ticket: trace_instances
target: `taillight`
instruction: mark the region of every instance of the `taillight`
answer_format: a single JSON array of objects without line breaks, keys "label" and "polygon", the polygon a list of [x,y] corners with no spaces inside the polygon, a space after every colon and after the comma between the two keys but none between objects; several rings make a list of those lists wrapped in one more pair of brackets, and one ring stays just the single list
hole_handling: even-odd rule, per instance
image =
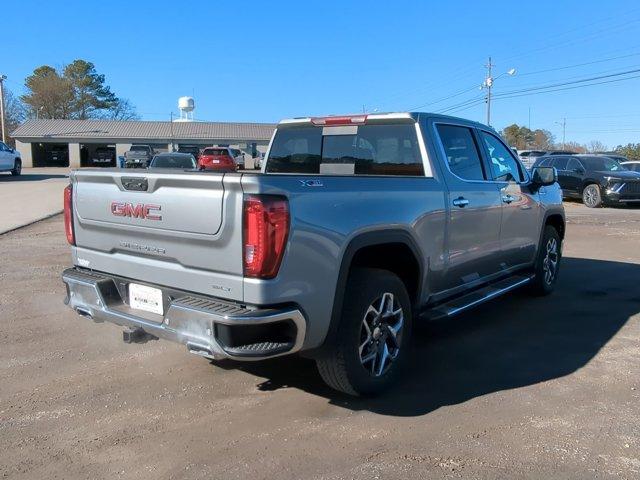
[{"label": "taillight", "polygon": [[244,200],[244,210],[243,214],[244,252],[243,258],[245,276],[265,279],[272,278],[277,275],[286,245],[289,229],[290,219],[288,201],[282,197],[269,195],[247,195]]},{"label": "taillight", "polygon": [[64,190],[64,222],[66,237],[69,244],[75,245],[75,240],[73,220],[72,185],[66,186]]},{"label": "taillight", "polygon": [[352,125],[365,124],[367,119],[367,115],[351,115],[349,116],[318,117],[312,118],[311,119],[312,124],[317,125],[325,126],[348,125]]}]

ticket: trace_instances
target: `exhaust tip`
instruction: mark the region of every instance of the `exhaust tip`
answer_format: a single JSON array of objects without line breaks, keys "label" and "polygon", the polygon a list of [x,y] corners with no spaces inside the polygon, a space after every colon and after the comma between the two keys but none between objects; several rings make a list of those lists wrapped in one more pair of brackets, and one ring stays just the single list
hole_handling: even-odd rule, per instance
[{"label": "exhaust tip", "polygon": [[80,307],[76,307],[75,311],[79,315],[93,320],[93,316],[90,310]]},{"label": "exhaust tip", "polygon": [[214,353],[209,348],[189,342],[187,346],[189,353],[200,356],[210,359],[215,359]]}]

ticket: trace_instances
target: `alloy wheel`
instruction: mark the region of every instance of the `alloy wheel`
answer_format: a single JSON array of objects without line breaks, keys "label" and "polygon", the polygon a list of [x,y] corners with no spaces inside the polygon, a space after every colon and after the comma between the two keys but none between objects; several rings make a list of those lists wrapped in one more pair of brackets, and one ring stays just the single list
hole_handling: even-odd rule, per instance
[{"label": "alloy wheel", "polygon": [[379,377],[385,374],[391,366],[392,362],[397,358],[400,350],[404,317],[402,307],[393,293],[386,292],[369,305],[362,321],[360,333],[359,358],[362,365],[372,376]]},{"label": "alloy wheel", "polygon": [[544,279],[546,284],[549,285],[552,283],[557,273],[559,255],[558,254],[558,243],[556,238],[550,238],[546,244],[546,251],[543,263]]},{"label": "alloy wheel", "polygon": [[586,205],[590,207],[596,206],[598,201],[598,193],[597,189],[594,185],[590,185],[585,188],[584,193],[583,200]]}]

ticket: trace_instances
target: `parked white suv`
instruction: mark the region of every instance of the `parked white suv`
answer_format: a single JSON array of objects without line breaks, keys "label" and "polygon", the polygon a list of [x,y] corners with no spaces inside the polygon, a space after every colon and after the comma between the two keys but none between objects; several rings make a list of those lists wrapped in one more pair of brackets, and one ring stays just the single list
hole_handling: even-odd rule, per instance
[{"label": "parked white suv", "polygon": [[4,143],[0,141],[0,172],[11,172],[12,175],[16,176],[20,175],[21,171],[22,164],[21,160],[20,153],[10,147]]}]

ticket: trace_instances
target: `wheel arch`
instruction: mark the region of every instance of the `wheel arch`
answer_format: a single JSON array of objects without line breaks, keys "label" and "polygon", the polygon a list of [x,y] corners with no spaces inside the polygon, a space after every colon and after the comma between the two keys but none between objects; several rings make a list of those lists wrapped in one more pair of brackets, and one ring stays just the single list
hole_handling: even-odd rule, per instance
[{"label": "wheel arch", "polygon": [[[351,269],[359,266],[385,269],[397,274],[406,286],[413,305],[417,304],[422,288],[424,263],[421,252],[416,241],[410,233],[405,230],[397,229],[384,229],[359,234],[350,240],[342,256],[335,292],[329,327],[321,348],[331,344],[335,338],[340,321],[344,300],[344,294]],[[384,250],[386,256],[377,255]]]},{"label": "wheel arch", "polygon": [[561,240],[564,240],[566,229],[566,223],[564,217],[559,213],[551,213],[546,216],[544,224],[545,228],[548,225],[554,227],[560,236]]},{"label": "wheel arch", "polygon": [[545,213],[543,222],[540,230],[539,239],[536,249],[536,254],[535,258],[537,259],[541,248],[544,236],[545,228],[549,225],[553,227],[557,230],[562,242],[565,236],[566,230],[566,222],[564,214],[561,210],[553,210]]},{"label": "wheel arch", "polygon": [[589,178],[584,179],[581,186],[580,193],[581,194],[587,186],[591,184],[595,184],[599,186],[600,188],[601,184],[602,183],[598,180],[594,178],[589,177]]}]

